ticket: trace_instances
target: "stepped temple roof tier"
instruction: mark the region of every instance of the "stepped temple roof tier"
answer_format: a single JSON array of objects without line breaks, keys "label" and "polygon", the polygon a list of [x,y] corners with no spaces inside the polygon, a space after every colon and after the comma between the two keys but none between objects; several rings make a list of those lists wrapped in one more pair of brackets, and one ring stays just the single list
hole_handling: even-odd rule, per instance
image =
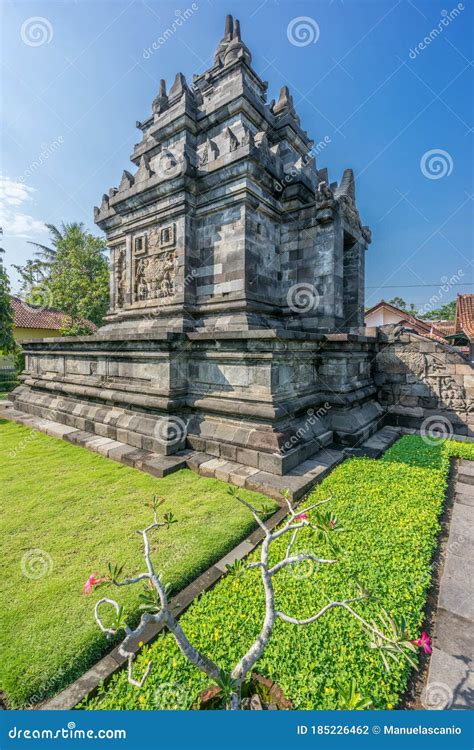
[{"label": "stepped temple roof tier", "polygon": [[[296,329],[315,332],[347,329],[363,325],[364,252],[371,238],[368,228],[362,226],[356,206],[353,172],[346,169],[340,183],[328,184],[327,169],[318,169],[311,139],[301,125],[289,87],[282,86],[278,99],[267,104],[267,85],[252,68],[252,55],[242,38],[239,21],[227,15],[223,37],[216,48],[213,67],[188,82],[179,72],[169,90],[162,79],[148,118],[137,124],[141,137],[131,156],[132,168],[125,170],[117,187],[110,188],[93,214],[97,225],[106,232],[112,260],[111,301],[107,330],[116,330],[117,323],[131,330],[170,330],[176,331],[255,328]],[[313,286],[319,303],[307,311],[292,310],[292,290],[301,285]]]},{"label": "stepped temple roof tier", "polygon": [[110,253],[110,305],[105,324],[94,336],[28,342],[22,384],[11,396],[17,409],[61,424],[53,431],[83,445],[97,446],[106,455],[160,476],[183,466],[279,497],[286,486],[293,497],[300,497],[343,453],[326,448],[334,443],[352,445],[368,438],[378,425],[382,413],[371,372],[377,341],[363,334],[365,253],[371,233],[361,222],[357,208],[353,171],[346,168],[339,183],[329,181],[328,170],[316,163],[317,149],[302,126],[291,91],[283,84],[277,99],[267,103],[267,85],[256,73],[238,21],[228,16],[210,69],[188,82],[180,72],[171,83],[161,80],[157,91],[150,93],[150,112],[137,126],[140,137],[128,165],[94,211],[95,222],[105,232]]}]

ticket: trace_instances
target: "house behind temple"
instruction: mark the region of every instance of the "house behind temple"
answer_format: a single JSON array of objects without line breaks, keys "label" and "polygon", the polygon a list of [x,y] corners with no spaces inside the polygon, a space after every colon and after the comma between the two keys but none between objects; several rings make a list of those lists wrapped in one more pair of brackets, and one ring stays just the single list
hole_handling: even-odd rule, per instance
[{"label": "house behind temple", "polygon": [[462,294],[457,296],[455,320],[423,320],[406,310],[401,309],[383,299],[365,312],[364,318],[365,326],[369,327],[380,328],[387,326],[400,325],[420,335],[439,341],[449,343],[473,362],[474,356],[474,294]]}]

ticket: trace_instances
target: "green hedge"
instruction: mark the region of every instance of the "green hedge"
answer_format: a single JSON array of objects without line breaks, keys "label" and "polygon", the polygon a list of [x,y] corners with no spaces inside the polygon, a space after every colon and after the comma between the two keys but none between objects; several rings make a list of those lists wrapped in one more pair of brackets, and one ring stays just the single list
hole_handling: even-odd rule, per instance
[{"label": "green hedge", "polygon": [[[277,607],[289,614],[302,617],[311,615],[330,599],[344,598],[353,593],[352,580],[357,578],[372,594],[370,599],[355,606],[369,620],[384,608],[392,614],[405,617],[410,636],[415,640],[422,629],[427,592],[431,581],[431,561],[436,546],[451,454],[474,458],[474,445],[450,443],[428,445],[418,436],[401,438],[379,461],[364,458],[348,460],[332,472],[311,496],[310,501],[333,496],[327,507],[336,512],[348,532],[342,536],[343,553],[337,566],[325,566],[317,571],[301,567],[293,574],[283,571],[275,581]],[[410,670],[406,663],[395,665],[389,674],[385,671],[378,653],[368,648],[368,637],[347,612],[333,609],[321,620],[303,628],[278,621],[270,646],[257,666],[259,672],[275,680],[298,709],[332,709],[338,707],[338,694],[354,677],[359,691],[370,697],[375,708],[383,709],[395,707],[407,686]],[[228,670],[232,667],[257,635],[262,622],[263,602],[259,573],[255,570],[246,572],[242,578],[226,577],[210,592],[200,597],[181,618],[181,623],[190,640]],[[208,685],[208,679],[185,661],[170,634],[163,634],[137,657],[136,670],[139,675],[151,657],[153,661],[152,673],[144,687],[139,690],[129,685],[123,669],[84,706],[90,709],[190,708],[200,691]],[[319,548],[310,528],[300,533],[299,552]],[[281,560],[287,539],[273,545]]]}]

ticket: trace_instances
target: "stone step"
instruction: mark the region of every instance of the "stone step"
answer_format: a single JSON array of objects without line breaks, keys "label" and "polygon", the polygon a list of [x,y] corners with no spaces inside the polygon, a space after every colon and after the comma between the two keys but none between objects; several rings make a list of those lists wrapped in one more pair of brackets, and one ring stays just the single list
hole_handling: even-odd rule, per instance
[{"label": "stone step", "polygon": [[462,460],[459,466],[458,473],[458,482],[472,486],[474,486],[474,466],[472,465],[474,462],[465,460]]},{"label": "stone step", "polygon": [[400,436],[400,429],[392,426],[385,426],[377,431],[360,445],[345,449],[345,454],[352,456],[365,456],[376,459],[380,457]]},{"label": "stone step", "polygon": [[290,499],[297,501],[306,494],[330,472],[332,468],[345,458],[343,450],[323,447],[317,454],[303,462],[284,476],[273,474],[239,463],[216,457],[206,453],[190,450],[182,450],[175,454],[167,456],[150,451],[139,449],[114,439],[51,421],[38,416],[30,416],[11,407],[2,411],[7,418],[71,443],[85,448],[128,466],[139,469],[156,477],[163,477],[173,472],[186,467],[205,477],[211,477],[264,494],[283,502],[282,493],[288,491]]},{"label": "stone step", "polygon": [[[474,603],[471,591],[470,582],[474,574],[474,537],[472,532],[474,517],[474,503],[464,503],[458,498],[467,497],[474,500],[474,485],[457,480],[455,484],[456,503],[454,503],[446,549],[445,561],[440,584],[437,610],[433,636],[433,652],[430,660],[427,684],[420,698],[425,708],[450,709],[472,709],[474,705],[474,676],[472,656],[472,635],[474,624]],[[462,460],[459,471],[464,470],[464,476],[472,476],[474,467],[472,462]]]}]

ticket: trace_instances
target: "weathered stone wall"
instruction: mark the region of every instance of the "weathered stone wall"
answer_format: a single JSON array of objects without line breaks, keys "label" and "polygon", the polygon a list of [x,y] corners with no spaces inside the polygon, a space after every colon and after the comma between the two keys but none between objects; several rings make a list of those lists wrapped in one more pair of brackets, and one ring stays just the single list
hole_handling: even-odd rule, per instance
[{"label": "weathered stone wall", "polygon": [[438,425],[441,432],[474,436],[474,369],[464,357],[447,345],[433,341],[395,326],[393,330],[379,331],[379,351],[375,359],[374,377],[380,403],[387,410],[386,423],[412,428],[427,430]]}]

